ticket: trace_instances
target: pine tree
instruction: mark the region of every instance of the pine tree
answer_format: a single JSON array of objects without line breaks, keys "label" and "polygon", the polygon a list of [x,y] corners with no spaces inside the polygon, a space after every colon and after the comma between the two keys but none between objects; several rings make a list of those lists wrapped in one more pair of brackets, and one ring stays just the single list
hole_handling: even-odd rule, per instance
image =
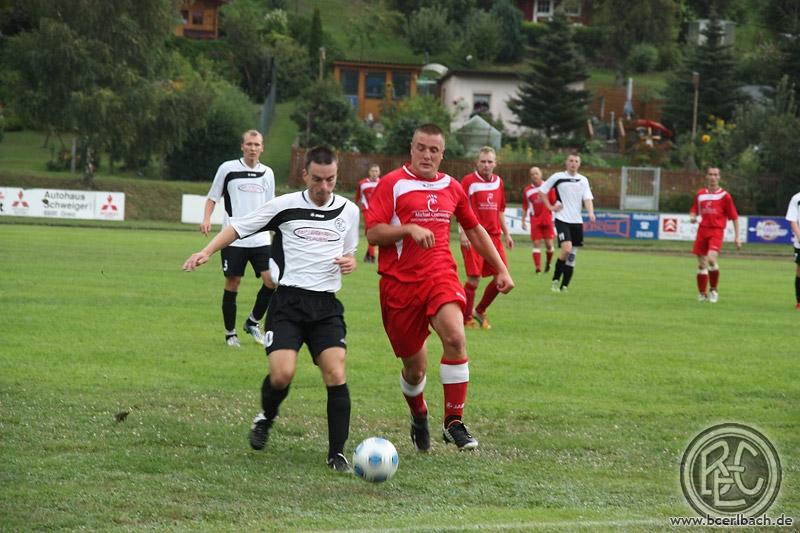
[{"label": "pine tree", "polygon": [[731,118],[740,99],[735,73],[736,62],[731,46],[723,44],[723,29],[717,17],[713,17],[703,33],[705,40],[701,45],[689,50],[682,64],[673,74],[668,82],[666,93],[666,103],[663,109],[664,121],[679,134],[690,132],[692,125],[694,90],[692,83],[692,72],[698,72],[700,76],[698,100],[698,129],[713,116],[727,121]]},{"label": "pine tree", "polygon": [[584,90],[575,90],[569,87],[573,83],[586,78],[585,64],[572,39],[570,30],[565,17],[559,12],[549,26],[549,30],[542,40],[541,45],[529,51],[528,64],[530,68],[522,77],[523,82],[518,90],[516,97],[509,100],[509,107],[517,116],[516,124],[543,131],[547,137],[567,137],[581,130],[584,125],[587,115],[588,92]]}]

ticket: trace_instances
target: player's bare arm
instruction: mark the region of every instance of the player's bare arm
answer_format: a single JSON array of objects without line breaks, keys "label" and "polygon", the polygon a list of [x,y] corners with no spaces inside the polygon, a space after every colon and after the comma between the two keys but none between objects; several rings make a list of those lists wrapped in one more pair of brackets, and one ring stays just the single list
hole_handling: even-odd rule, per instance
[{"label": "player's bare arm", "polygon": [[383,223],[379,223],[369,229],[366,234],[369,243],[375,245],[384,246],[389,245],[403,239],[407,236],[411,237],[421,248],[428,249],[434,246],[435,242],[434,235],[432,231],[415,224],[408,224],[397,226]]},{"label": "player's bare arm", "polygon": [[735,236],[734,243],[737,250],[741,248],[742,244],[740,239],[739,226],[739,222],[738,217],[737,219],[733,221]]},{"label": "player's bare arm", "polygon": [[552,212],[557,212],[564,208],[560,203],[551,204],[548,197],[546,193],[539,191],[539,197],[547,209]]},{"label": "player's bare arm", "polygon": [[514,243],[512,237],[511,239],[510,231],[506,222],[505,215],[504,213],[499,213],[499,218],[503,234],[505,241],[506,246],[510,251],[513,247]]},{"label": "player's bare arm", "polygon": [[200,230],[203,235],[208,235],[211,228],[211,216],[214,210],[216,204],[213,200],[207,199],[204,209],[203,221],[200,226]]},{"label": "player's bare arm", "polygon": [[470,248],[471,246],[470,242],[463,229],[460,225],[458,225],[459,237],[461,246],[466,248]]},{"label": "player's bare arm", "polygon": [[356,270],[357,266],[357,262],[353,254],[345,254],[345,255],[338,257],[334,259],[334,263],[338,265],[343,275],[350,274]]},{"label": "player's bare arm", "polygon": [[504,294],[510,292],[514,287],[514,283],[507,269],[485,229],[480,224],[473,228],[465,231],[475,250],[491,264],[498,273],[494,278],[499,291]]},{"label": "player's bare arm", "polygon": [[588,212],[588,216],[591,221],[596,221],[593,204],[593,200],[589,199],[588,199],[584,201],[584,204]]},{"label": "player's bare arm", "polygon": [[206,263],[213,254],[229,245],[236,240],[239,239],[239,235],[235,231],[232,226],[228,226],[218,233],[202,250],[191,255],[183,264],[183,270],[188,271],[193,271],[199,266]]}]

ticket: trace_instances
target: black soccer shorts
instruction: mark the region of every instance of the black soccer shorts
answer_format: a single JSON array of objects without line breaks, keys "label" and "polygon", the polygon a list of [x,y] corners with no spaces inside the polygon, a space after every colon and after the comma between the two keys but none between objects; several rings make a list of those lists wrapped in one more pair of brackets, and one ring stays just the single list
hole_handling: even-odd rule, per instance
[{"label": "black soccer shorts", "polygon": [[240,277],[244,276],[248,261],[252,266],[253,270],[256,277],[261,277],[261,272],[269,270],[269,262],[271,254],[271,246],[266,246],[254,247],[250,248],[242,247],[228,246],[222,249],[221,253],[221,257],[223,273],[225,277]]},{"label": "black soccer shorts", "polygon": [[268,354],[281,349],[299,350],[303,343],[307,345],[315,364],[319,354],[327,348],[336,347],[346,348],[346,327],[343,315],[345,309],[334,293],[314,291],[293,287],[279,286],[270,300],[265,327],[265,347]]},{"label": "black soccer shorts", "polygon": [[555,219],[555,226],[559,247],[563,242],[570,241],[574,247],[579,247],[583,246],[583,223],[568,223]]}]

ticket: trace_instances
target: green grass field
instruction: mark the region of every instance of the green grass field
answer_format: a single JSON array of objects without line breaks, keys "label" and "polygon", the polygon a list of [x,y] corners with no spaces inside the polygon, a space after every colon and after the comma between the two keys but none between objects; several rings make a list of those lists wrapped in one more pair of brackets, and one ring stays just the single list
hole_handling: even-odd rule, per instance
[{"label": "green grass field", "polygon": [[[696,303],[693,259],[688,253],[650,254],[587,248],[580,253],[570,295],[550,293],[548,278],[531,274],[528,244],[518,246],[508,257],[518,287],[491,307],[492,331],[467,331],[472,376],[465,420],[482,446],[462,454],[436,440],[429,455],[416,455],[408,438],[407,409],[398,388],[398,366],[382,330],[374,265],[361,265],[340,293],[348,320],[348,380],[354,405],[348,454],[362,438],[382,434],[397,444],[401,468],[391,481],[379,486],[334,474],[323,466],[327,448],[324,387],[305,350],[299,355],[298,372],[266,450],[250,451],[247,437],[266,363],[263,351],[247,338],[239,351],[224,346],[219,307],[223,287],[217,259],[193,274],[180,271],[182,260],[206,242],[197,232],[38,226],[0,223],[0,530],[80,529],[127,530],[343,530],[462,531],[472,529],[591,531],[668,529],[668,515],[693,516],[679,488],[679,463],[685,447],[696,434],[717,422],[734,421],[757,427],[773,441],[783,464],[783,489],[768,514],[800,517],[800,369],[797,346],[800,314],[794,310],[789,249],[784,260],[723,256],[720,304]],[[427,396],[434,426],[441,423],[442,395],[436,362],[442,350],[433,336]],[[258,285],[248,277],[239,298],[240,329]],[[125,422],[115,422],[115,413],[130,411]]]}]

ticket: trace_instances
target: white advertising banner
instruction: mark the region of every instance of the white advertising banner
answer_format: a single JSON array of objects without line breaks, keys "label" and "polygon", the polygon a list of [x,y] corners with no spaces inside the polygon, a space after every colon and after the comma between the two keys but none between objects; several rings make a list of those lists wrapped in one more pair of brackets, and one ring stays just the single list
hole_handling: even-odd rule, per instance
[{"label": "white advertising banner", "polygon": [[[659,240],[668,240],[693,241],[695,240],[699,223],[692,224],[688,214],[659,214]],[[741,242],[746,242],[748,223],[747,217],[739,216],[739,235]],[[735,237],[733,222],[728,220],[724,236],[724,241],[729,242],[733,242]]]},{"label": "white advertising banner", "polygon": [[522,218],[523,212],[521,208],[511,207],[506,207],[505,211],[504,211],[506,223],[509,229],[510,234],[520,234],[529,235],[530,230],[522,230]]},{"label": "white advertising banner", "polygon": [[[182,197],[181,222],[186,223],[194,223],[198,224],[202,223],[207,196],[184,194]],[[221,225],[224,220],[224,209],[221,201],[216,204],[211,217],[211,223],[214,225]]]},{"label": "white advertising banner", "polygon": [[0,215],[82,219],[91,219],[124,221],[125,205],[125,194],[118,192],[105,192],[50,189],[26,189],[7,187],[0,187]]}]

